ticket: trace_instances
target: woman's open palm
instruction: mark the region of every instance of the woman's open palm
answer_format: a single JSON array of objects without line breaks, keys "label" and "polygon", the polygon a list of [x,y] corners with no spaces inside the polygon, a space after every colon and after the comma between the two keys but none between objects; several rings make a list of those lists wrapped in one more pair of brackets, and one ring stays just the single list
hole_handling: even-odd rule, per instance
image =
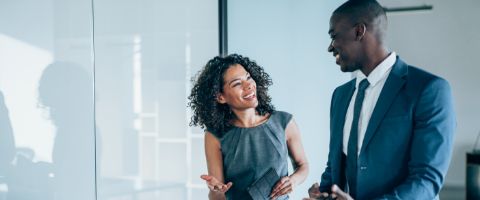
[{"label": "woman's open palm", "polygon": [[224,193],[228,191],[234,183],[230,182],[226,184],[225,184],[214,177],[209,175],[201,175],[200,179],[201,178],[206,181],[208,187],[211,191],[216,192]]}]

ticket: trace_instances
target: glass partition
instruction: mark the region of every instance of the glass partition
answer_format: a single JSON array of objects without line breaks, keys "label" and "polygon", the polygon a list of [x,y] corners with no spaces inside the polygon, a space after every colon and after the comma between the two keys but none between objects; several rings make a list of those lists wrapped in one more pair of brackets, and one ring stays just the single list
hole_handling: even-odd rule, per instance
[{"label": "glass partition", "polygon": [[209,59],[218,54],[218,4],[216,0],[204,0],[200,1],[188,0],[169,1],[163,0],[147,0],[143,1],[125,0],[120,2],[111,0],[95,0],[95,75],[96,103],[97,163],[98,199],[104,200],[131,199],[207,199],[207,189],[203,181],[199,178],[200,174],[207,173],[203,148],[203,130],[188,127],[190,115],[186,97],[190,94],[190,79]]},{"label": "glass partition", "polygon": [[56,199],[82,200],[95,198],[95,150],[92,46],[92,9],[90,0],[67,1],[47,0],[42,1],[30,0],[2,1],[0,8],[0,150],[0,199],[19,200]]},{"label": "glass partition", "polygon": [[190,87],[190,79],[210,58],[218,54],[218,3],[214,0],[195,1],[191,0],[170,1],[96,0],[65,1],[51,0],[41,1],[25,0],[1,2],[0,10],[0,200],[67,199],[207,199],[207,190],[199,175],[207,172],[203,150],[203,130],[189,127],[190,112],[186,105]]}]

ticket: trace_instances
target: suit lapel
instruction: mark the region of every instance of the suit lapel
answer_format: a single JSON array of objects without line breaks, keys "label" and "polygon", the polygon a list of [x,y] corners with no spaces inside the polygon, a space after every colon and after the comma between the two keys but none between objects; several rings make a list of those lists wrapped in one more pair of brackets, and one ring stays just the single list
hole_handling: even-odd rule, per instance
[{"label": "suit lapel", "polygon": [[333,134],[337,135],[335,143],[337,143],[336,147],[340,147],[340,153],[342,152],[343,140],[343,133],[344,125],[346,117],[346,113],[351,100],[353,94],[355,90],[355,79],[352,79],[346,86],[346,87],[343,92],[341,92],[334,103],[337,105],[335,110],[340,111],[333,116],[336,116],[332,119],[334,123],[334,127]]},{"label": "suit lapel", "polygon": [[375,134],[378,127],[395,99],[395,98],[402,87],[405,83],[404,76],[408,73],[408,69],[406,64],[397,56],[397,60],[394,65],[391,72],[388,77],[378,99],[368,125],[362,145],[361,152],[363,152]]},{"label": "suit lapel", "polygon": [[[338,93],[334,98],[332,104],[332,114],[331,123],[331,135],[332,145],[330,146],[334,159],[330,160],[333,162],[331,164],[334,169],[343,169],[342,165],[343,153],[342,149],[343,145],[343,131],[346,115],[347,110],[355,88],[355,78],[345,85],[340,87]],[[332,177],[335,184],[339,184],[343,188],[342,180],[345,178],[342,175],[342,170],[336,170]]]}]

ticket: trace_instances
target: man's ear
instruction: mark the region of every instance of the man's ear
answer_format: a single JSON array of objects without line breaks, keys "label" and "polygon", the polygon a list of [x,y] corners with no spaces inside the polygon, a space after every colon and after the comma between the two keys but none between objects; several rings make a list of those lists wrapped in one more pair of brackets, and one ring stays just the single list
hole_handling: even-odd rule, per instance
[{"label": "man's ear", "polygon": [[224,97],[221,93],[218,93],[216,96],[216,98],[217,102],[221,104],[225,104],[226,102],[225,98]]},{"label": "man's ear", "polygon": [[358,23],[355,27],[356,40],[358,41],[362,40],[366,33],[367,29],[366,25],[363,23]]}]

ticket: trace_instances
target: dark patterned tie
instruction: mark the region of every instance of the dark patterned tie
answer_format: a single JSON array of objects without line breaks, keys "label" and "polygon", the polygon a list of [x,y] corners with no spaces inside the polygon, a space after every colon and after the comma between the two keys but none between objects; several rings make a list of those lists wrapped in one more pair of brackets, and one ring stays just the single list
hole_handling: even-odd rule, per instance
[{"label": "dark patterned tie", "polygon": [[358,124],[366,89],[369,85],[368,79],[363,79],[360,83],[358,89],[357,94],[355,99],[353,117],[350,134],[348,142],[347,159],[346,169],[346,173],[349,189],[349,194],[354,198],[356,198],[357,182],[357,160],[358,154],[357,156],[358,148]]}]

